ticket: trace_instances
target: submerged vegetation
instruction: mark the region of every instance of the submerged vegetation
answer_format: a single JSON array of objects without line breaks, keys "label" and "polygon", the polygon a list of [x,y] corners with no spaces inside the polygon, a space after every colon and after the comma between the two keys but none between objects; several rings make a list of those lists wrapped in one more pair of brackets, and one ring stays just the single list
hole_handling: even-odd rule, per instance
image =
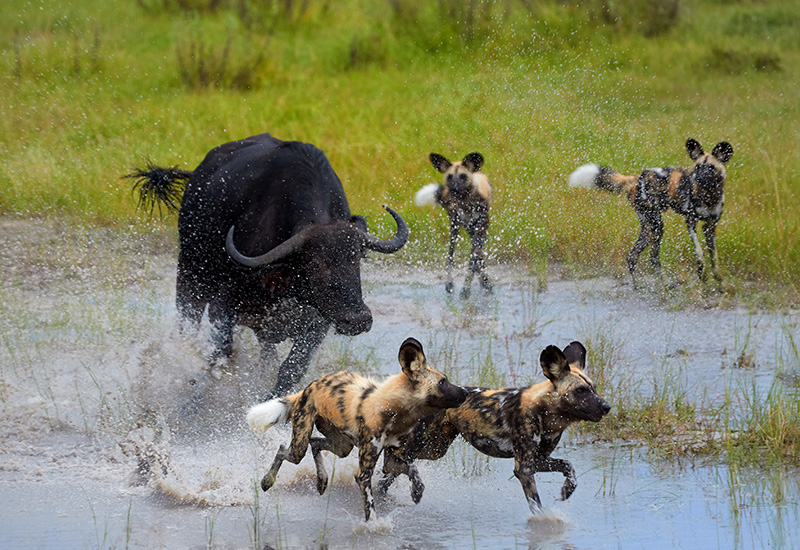
[{"label": "submerged vegetation", "polygon": [[[574,275],[624,274],[624,258],[639,229],[634,213],[621,198],[566,188],[566,176],[578,165],[595,160],[629,173],[653,166],[688,164],[683,142],[693,136],[707,147],[725,139],[733,145],[724,215],[718,233],[720,261],[729,291],[746,295],[745,284],[755,281],[796,299],[800,269],[799,173],[796,92],[798,83],[800,5],[788,2],[650,2],[460,1],[366,0],[309,2],[269,0],[147,0],[63,2],[10,0],[0,27],[0,212],[10,215],[59,215],[113,226],[139,220],[125,174],[146,161],[192,169],[214,145],[264,131],[317,144],[325,150],[344,183],[353,210],[386,224],[376,213],[382,201],[394,205],[410,223],[413,239],[401,258],[411,261],[439,258],[446,244],[445,215],[413,206],[413,191],[438,177],[426,160],[432,150],[455,156],[482,151],[495,194],[487,253],[491,260],[525,262],[537,273],[556,262],[570,267]],[[681,219],[668,213],[662,259],[672,278],[693,282],[692,253]]]}]

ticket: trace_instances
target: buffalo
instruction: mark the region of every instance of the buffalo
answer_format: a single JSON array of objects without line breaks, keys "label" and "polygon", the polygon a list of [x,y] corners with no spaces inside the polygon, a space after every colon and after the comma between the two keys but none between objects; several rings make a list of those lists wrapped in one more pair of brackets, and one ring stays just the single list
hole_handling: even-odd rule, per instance
[{"label": "buffalo", "polygon": [[356,335],[370,330],[373,318],[361,295],[360,262],[368,250],[390,254],[399,251],[408,240],[408,227],[398,213],[384,205],[398,226],[394,238],[385,241],[368,234],[365,218],[351,215],[341,182],[324,153],[311,144],[280,140],[267,133],[220,145],[210,151],[194,171],[148,166],[126,176],[135,179],[141,203],[178,208],[179,253],[177,269],[176,302],[183,329],[198,327],[206,307],[212,330],[212,362],[223,363],[232,355],[234,325],[250,327],[261,345],[260,362],[265,365],[278,363],[276,344],[291,338],[292,348],[278,369],[276,383],[269,396],[284,396],[301,380],[314,353],[332,325],[339,334]]}]

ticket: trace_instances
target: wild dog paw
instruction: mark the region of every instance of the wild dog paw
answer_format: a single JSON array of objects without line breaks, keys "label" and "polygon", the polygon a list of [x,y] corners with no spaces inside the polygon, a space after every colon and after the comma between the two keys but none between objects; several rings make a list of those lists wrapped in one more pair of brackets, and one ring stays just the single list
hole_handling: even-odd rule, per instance
[{"label": "wild dog paw", "polygon": [[327,487],[328,482],[328,478],[327,475],[323,476],[318,475],[317,478],[317,488],[318,492],[321,496],[325,491]]},{"label": "wild dog paw", "polygon": [[261,486],[262,490],[266,492],[273,486],[276,480],[276,474],[269,472],[261,479]]}]

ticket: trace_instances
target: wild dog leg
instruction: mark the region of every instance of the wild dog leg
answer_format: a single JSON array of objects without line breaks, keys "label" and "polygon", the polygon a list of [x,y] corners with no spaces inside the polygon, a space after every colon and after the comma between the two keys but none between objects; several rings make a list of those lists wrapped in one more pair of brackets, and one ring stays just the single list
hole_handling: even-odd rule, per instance
[{"label": "wild dog leg", "polygon": [[664,231],[664,226],[663,219],[660,213],[654,212],[650,219],[651,241],[651,247],[650,254],[651,264],[657,276],[661,279],[662,273],[660,258],[660,251],[661,243]]},{"label": "wild dog leg", "polygon": [[311,437],[310,444],[315,463],[317,475],[317,489],[320,495],[324,493],[327,487],[328,481],[328,475],[325,468],[321,451],[328,451],[332,452],[342,459],[349,455],[354,445],[343,438],[331,437]]},{"label": "wild dog leg", "polygon": [[709,259],[712,275],[717,281],[723,280],[717,271],[716,264],[717,257],[716,256],[716,243],[715,230],[718,219],[705,221],[703,225],[703,230],[705,237],[705,239],[709,254]]},{"label": "wild dog leg", "polygon": [[629,270],[634,282],[634,286],[636,286],[636,271],[639,257],[641,254],[650,243],[651,237],[651,232],[647,218],[646,213],[636,212],[640,222],[640,232],[636,242],[631,250],[627,255],[626,260]]},{"label": "wild dog leg", "polygon": [[515,451],[515,467],[514,474],[519,479],[531,510],[535,514],[541,511],[541,503],[535,483],[534,474],[540,472],[559,472],[565,476],[565,481],[562,487],[561,494],[562,501],[568,499],[574,491],[577,485],[576,475],[573,467],[570,462],[562,459],[551,458],[536,451],[521,449]]},{"label": "wild dog leg", "polygon": [[542,508],[541,502],[535,482],[534,475],[536,470],[532,458],[523,453],[521,454],[515,454],[515,463],[514,474],[520,482],[530,509],[533,514],[538,514]]},{"label": "wild dog leg", "polygon": [[400,474],[404,474],[408,476],[411,483],[411,498],[414,503],[418,504],[422,497],[425,487],[415,465],[400,457],[400,449],[393,447],[384,449],[384,460],[383,471],[385,475],[378,485],[378,494],[385,495],[393,482]]},{"label": "wild dog leg", "polygon": [[446,280],[445,289],[447,293],[452,293],[454,289],[453,276],[455,250],[459,232],[459,226],[451,221],[449,243],[447,264],[446,265]]},{"label": "wild dog leg", "polygon": [[697,266],[697,273],[700,280],[705,282],[706,276],[704,270],[703,251],[697,235],[696,228],[697,220],[690,216],[686,220],[688,232],[693,244],[695,257]]},{"label": "wild dog leg", "polygon": [[365,521],[369,521],[371,515],[375,514],[375,509],[374,498],[372,493],[371,480],[381,450],[371,443],[363,444],[359,449],[359,464],[355,479],[361,491],[365,515]]},{"label": "wild dog leg", "polygon": [[569,461],[562,459],[550,458],[548,457],[539,459],[534,461],[534,467],[536,472],[557,472],[561,473],[565,476],[565,480],[561,490],[561,499],[566,500],[572,495],[577,485],[577,478],[573,467]]},{"label": "wild dog leg", "polygon": [[269,470],[262,479],[261,484],[262,490],[266,491],[270,489],[275,482],[279,470],[284,460],[297,464],[303,459],[309,446],[314,426],[314,419],[316,415],[316,409],[307,399],[308,388],[301,397],[292,418],[292,439],[289,447],[281,445]]}]

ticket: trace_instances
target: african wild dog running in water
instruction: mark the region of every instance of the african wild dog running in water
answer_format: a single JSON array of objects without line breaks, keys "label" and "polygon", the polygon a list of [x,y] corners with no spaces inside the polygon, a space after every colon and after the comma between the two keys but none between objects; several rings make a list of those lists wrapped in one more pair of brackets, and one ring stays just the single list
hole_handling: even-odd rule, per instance
[{"label": "african wild dog running in water", "polygon": [[684,217],[694,247],[698,277],[705,282],[703,251],[696,232],[697,222],[702,221],[712,275],[718,281],[722,280],[716,269],[716,226],[723,212],[726,171],[724,166],[733,156],[733,148],[728,142],[721,142],[714,147],[711,153],[705,153],[699,142],[690,138],[686,143],[688,154],[695,163],[691,168],[667,167],[643,170],[639,175],[623,175],[610,168],[593,164],[587,164],[575,170],[569,177],[569,185],[573,187],[593,187],[627,195],[639,219],[641,227],[639,237],[627,257],[628,267],[636,285],[636,269],[639,256],[650,245],[651,262],[659,278],[661,274],[659,255],[664,226],[661,213],[670,208]]},{"label": "african wild dog running in water", "polygon": [[456,244],[461,226],[467,231],[472,245],[469,269],[461,295],[465,298],[469,297],[472,278],[477,274],[482,287],[488,292],[492,291],[492,286],[485,272],[485,264],[483,248],[487,241],[489,221],[489,204],[491,197],[491,188],[487,176],[480,172],[484,159],[480,153],[474,152],[464,157],[462,161],[453,163],[441,155],[432,152],[429,157],[432,164],[438,171],[444,174],[444,184],[428,184],[416,192],[415,201],[420,206],[437,204],[443,207],[448,214],[450,225],[449,247],[447,265],[446,291],[451,294],[454,288],[453,279],[454,256]]},{"label": "african wild dog running in water", "polygon": [[[359,463],[355,479],[361,491],[366,521],[375,513],[371,482],[373,471],[382,450],[396,445],[399,438],[409,432],[421,418],[463,403],[467,394],[465,389],[449,382],[443,374],[428,365],[422,346],[415,338],[408,338],[401,345],[398,358],[403,371],[380,384],[352,372],[342,371],[327,375],[311,383],[301,392],[254,406],[247,414],[248,423],[254,431],[265,431],[274,424],[292,421],[292,437],[290,446],[281,445],[271,467],[260,483],[264,492],[273,485],[284,459],[298,465],[310,445],[317,472],[317,490],[322,495],[327,488],[328,478],[320,451],[329,450],[339,457],[346,457],[355,445],[359,450]],[[310,437],[315,426],[326,437]]]},{"label": "african wild dog running in water", "polygon": [[500,458],[515,458],[514,474],[520,481],[531,511],[536,514],[542,508],[534,477],[536,472],[560,472],[566,477],[561,493],[563,499],[569,498],[576,486],[576,474],[570,462],[550,456],[560,441],[563,431],[574,422],[586,420],[598,423],[612,408],[598,395],[592,382],[584,372],[586,348],[576,340],[563,349],[550,345],[540,354],[540,363],[547,380],[527,387],[502,389],[468,388],[468,397],[461,406],[439,412],[422,420],[402,443],[384,453],[384,476],[379,485],[379,492],[385,493],[398,474],[405,474],[410,478],[412,500],[416,503],[421,499],[424,487],[414,463],[416,459],[436,460],[443,457],[459,433],[475,448],[487,455]]}]

